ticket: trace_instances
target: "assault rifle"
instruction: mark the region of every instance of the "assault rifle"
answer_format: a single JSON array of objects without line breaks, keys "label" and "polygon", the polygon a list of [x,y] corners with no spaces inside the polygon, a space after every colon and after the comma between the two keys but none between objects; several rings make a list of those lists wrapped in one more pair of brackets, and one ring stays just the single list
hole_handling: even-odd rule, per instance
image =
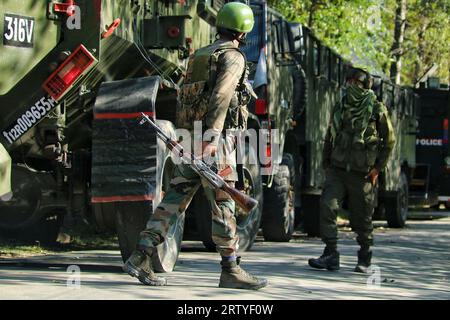
[{"label": "assault rifle", "polygon": [[213,189],[220,189],[227,193],[235,202],[239,206],[247,213],[254,209],[258,205],[257,201],[246,194],[228,185],[220,175],[216,173],[201,159],[196,157],[191,153],[184,152],[183,147],[177,142],[168,137],[148,115],[141,113],[142,117],[140,124],[141,125],[147,122],[153,127],[156,132],[158,137],[162,140],[173,153],[180,158],[182,162],[190,166],[199,176],[204,178],[210,185]]}]

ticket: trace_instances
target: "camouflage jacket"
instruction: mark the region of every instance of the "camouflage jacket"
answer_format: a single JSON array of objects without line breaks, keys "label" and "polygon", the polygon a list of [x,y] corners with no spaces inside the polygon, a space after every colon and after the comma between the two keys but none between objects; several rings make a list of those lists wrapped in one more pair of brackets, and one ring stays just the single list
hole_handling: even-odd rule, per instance
[{"label": "camouflage jacket", "polygon": [[230,166],[234,170],[224,178],[228,181],[237,181],[236,164],[236,144],[234,135],[225,136],[225,129],[245,129],[248,115],[247,105],[250,97],[248,93],[246,60],[245,56],[232,41],[217,40],[213,44],[199,49],[190,57],[185,81],[181,87],[179,105],[176,122],[177,127],[192,130],[194,125],[194,121],[201,121],[203,130],[209,133],[203,137],[206,141],[218,146],[216,164],[218,171]]},{"label": "camouflage jacket", "polygon": [[[371,106],[372,110],[369,120],[363,131],[362,137],[359,137],[360,130],[354,131],[354,125],[349,121],[342,124],[337,132],[333,135],[333,117],[339,103],[333,112],[332,119],[325,138],[325,143],[323,151],[323,165],[325,168],[331,165],[335,167],[361,172],[368,172],[373,168],[382,171],[386,166],[395,144],[395,135],[388,113],[387,108],[380,102],[375,100]],[[358,138],[362,138],[361,143]]]},{"label": "camouflage jacket", "polygon": [[194,121],[202,121],[204,129],[214,131],[214,137],[211,142],[216,144],[223,129],[236,128],[245,129],[248,113],[247,109],[246,90],[246,60],[245,56],[232,41],[218,40],[212,44],[199,49],[190,58],[186,78],[181,88],[180,105],[177,114],[177,127],[192,129]]}]

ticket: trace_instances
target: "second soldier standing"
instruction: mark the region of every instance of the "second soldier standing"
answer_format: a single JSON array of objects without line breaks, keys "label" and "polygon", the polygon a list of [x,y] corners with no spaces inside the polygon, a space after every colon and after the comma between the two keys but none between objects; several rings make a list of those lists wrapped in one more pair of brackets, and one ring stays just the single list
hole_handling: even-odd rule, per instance
[{"label": "second soldier standing", "polygon": [[337,245],[338,234],[336,220],[343,201],[347,196],[351,229],[357,233],[357,241],[360,246],[355,272],[366,273],[371,264],[372,252],[370,248],[373,244],[373,230],[372,219],[375,201],[375,187],[379,173],[385,168],[395,143],[394,133],[386,107],[381,102],[377,101],[375,94],[371,89],[373,81],[369,73],[361,69],[351,69],[347,82],[346,93],[340,102],[334,108],[325,141],[323,156],[323,165],[326,172],[326,179],[320,202],[320,235],[326,246],[322,255],[318,259],[309,259],[309,265],[314,268],[333,270],[338,270],[340,266]]}]

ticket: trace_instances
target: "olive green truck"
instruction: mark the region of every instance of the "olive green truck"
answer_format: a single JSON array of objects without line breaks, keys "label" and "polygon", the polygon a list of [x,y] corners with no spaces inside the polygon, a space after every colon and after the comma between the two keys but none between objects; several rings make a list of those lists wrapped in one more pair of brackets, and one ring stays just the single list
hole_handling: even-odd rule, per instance
[{"label": "olive green truck", "polygon": [[[217,0],[26,0],[22,1],[6,0],[0,3],[2,43],[0,47],[0,140],[12,158],[12,181],[13,199],[0,203],[0,232],[1,236],[53,242],[63,226],[76,219],[94,221],[99,228],[117,232],[122,255],[125,260],[134,248],[139,232],[166,190],[174,162],[168,150],[148,127],[138,125],[141,112],[153,117],[169,136],[176,137],[174,124],[179,86],[182,82],[189,55],[196,49],[215,40],[215,16],[225,1]],[[289,241],[293,232],[294,217],[293,162],[292,155],[282,153],[267,164],[251,161],[261,152],[270,157],[273,146],[271,142],[284,148],[284,134],[292,128],[293,66],[273,63],[271,57],[278,53],[278,47],[271,40],[279,31],[274,24],[283,17],[268,8],[264,2],[255,4],[256,25],[245,51],[257,50],[249,60],[254,88],[261,96],[250,105],[249,128],[270,133],[276,126],[281,136],[268,140],[262,151],[252,144],[246,145],[239,186],[259,202],[260,206],[247,215],[237,215],[241,251],[251,247],[261,227],[266,240]],[[210,213],[200,191],[186,214],[173,221],[167,241],[159,247],[155,263],[159,271],[170,271],[176,262],[182,238],[203,241],[206,247],[212,249]],[[283,80],[283,90],[270,84]],[[266,67],[267,73],[257,71]],[[258,80],[253,77],[258,72]]]},{"label": "olive green truck", "polygon": [[[150,129],[139,125],[140,112],[151,115],[170,137],[177,137],[174,125],[178,90],[187,66],[187,59],[194,50],[212,42],[215,37],[215,16],[225,0],[26,0],[22,1],[4,0],[0,5],[2,43],[0,47],[0,140],[12,158],[12,186],[14,197],[9,201],[0,203],[0,235],[44,241],[55,241],[62,224],[76,217],[95,221],[99,228],[117,232],[122,256],[125,260],[134,248],[139,232],[166,189],[174,164],[169,152]],[[271,241],[289,241],[293,235],[296,210],[309,235],[318,235],[318,199],[323,178],[320,166],[322,141],[332,104],[339,98],[344,75],[344,60],[325,46],[305,27],[287,21],[263,1],[249,1],[255,15],[255,26],[243,48],[248,60],[251,82],[258,97],[249,104],[249,128],[265,132],[270,138],[264,147],[246,144],[241,178],[238,185],[261,204],[248,215],[237,214],[241,250],[250,249],[261,227],[264,238]],[[409,91],[379,80],[376,91],[389,107],[399,138],[394,156],[382,178],[378,213],[385,214],[392,226],[404,226],[405,215],[406,169],[414,164],[414,151],[415,111]],[[155,263],[159,271],[170,271],[175,265],[182,239],[201,240],[208,249],[215,250],[211,235],[210,212],[200,191],[186,213],[172,223],[167,241],[159,247]],[[262,155],[272,160],[262,163],[252,160]]]},{"label": "olive green truck", "polygon": [[[319,204],[324,178],[324,172],[322,168],[322,150],[331,112],[334,106],[344,94],[346,72],[353,62],[346,60],[319,40],[310,29],[298,23],[289,22],[281,15],[267,6],[266,2],[254,0],[250,2],[257,21],[261,21],[249,35],[249,42],[244,48],[250,64],[255,63],[251,76],[258,98],[251,109],[265,127],[278,130],[279,168],[275,174],[265,176],[264,184],[272,188],[265,188],[265,195],[263,222],[274,221],[274,228],[284,225],[285,229],[276,231],[278,240],[290,238],[292,211],[287,208],[281,213],[278,204],[281,199],[286,199],[295,209],[295,225],[300,226],[309,236],[319,236]],[[375,211],[375,219],[386,219],[390,227],[401,227],[405,225],[408,213],[408,197],[411,175],[416,165],[416,139],[420,107],[417,94],[411,88],[394,85],[387,77],[381,74],[374,74],[374,89],[379,100],[387,106],[396,136],[396,144],[386,169],[381,173],[377,190],[377,207]]]}]

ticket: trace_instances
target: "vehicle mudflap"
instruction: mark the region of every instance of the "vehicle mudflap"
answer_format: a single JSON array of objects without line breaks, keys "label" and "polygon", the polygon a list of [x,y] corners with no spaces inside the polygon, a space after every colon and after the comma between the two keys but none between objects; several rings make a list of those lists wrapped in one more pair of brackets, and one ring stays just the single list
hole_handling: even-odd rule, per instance
[{"label": "vehicle mudflap", "polygon": [[124,201],[141,201],[152,200],[156,186],[157,146],[155,131],[147,126],[141,126],[139,122],[142,112],[154,117],[156,99],[161,81],[159,77],[151,77],[105,82],[101,86],[94,107],[92,150],[92,168],[91,179],[92,203],[98,203]]}]

